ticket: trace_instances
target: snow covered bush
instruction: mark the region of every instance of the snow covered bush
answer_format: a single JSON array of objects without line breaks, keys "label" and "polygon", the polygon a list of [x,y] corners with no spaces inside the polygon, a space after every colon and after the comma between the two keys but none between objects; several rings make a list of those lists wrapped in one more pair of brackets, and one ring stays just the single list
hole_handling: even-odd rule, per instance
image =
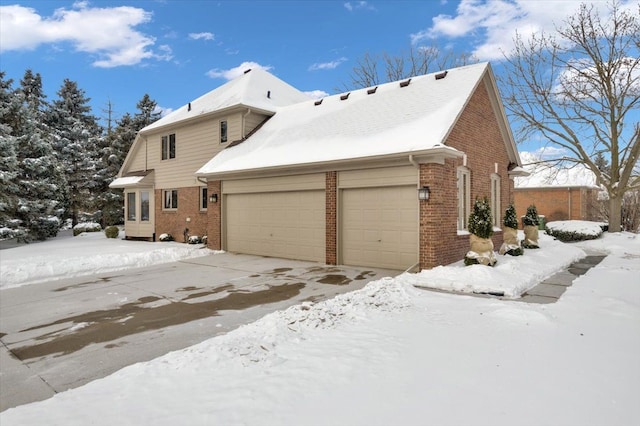
[{"label": "snow covered bush", "polygon": [[195,235],[191,236],[190,235],[187,242],[190,244],[197,244],[201,243],[201,239],[199,236]]},{"label": "snow covered bush", "polygon": [[527,212],[523,219],[525,238],[521,245],[525,248],[532,249],[539,249],[538,240],[538,226],[540,222],[536,207],[532,204],[527,208]]},{"label": "snow covered bush", "polygon": [[167,233],[163,233],[158,237],[159,241],[164,241],[162,242],[170,241],[174,241],[174,239],[171,235]]},{"label": "snow covered bush", "polygon": [[602,235],[603,231],[602,223],[596,222],[572,220],[568,221],[557,221],[546,223],[545,230],[547,234],[563,242],[582,241],[596,239]]},{"label": "snow covered bush", "polygon": [[119,234],[119,228],[116,226],[110,226],[105,229],[105,234],[107,238],[117,238]]},{"label": "snow covered bush", "polygon": [[81,222],[83,223],[79,223],[73,227],[73,235],[76,236],[84,232],[101,232],[102,228],[100,224],[95,222]]},{"label": "snow covered bush", "polygon": [[523,250],[520,245],[517,235],[518,224],[516,211],[514,205],[510,204],[508,208],[506,209],[503,221],[503,236],[504,241],[499,251],[499,253],[503,255],[507,254],[513,256],[519,256],[523,254]]},{"label": "snow covered bush", "polygon": [[44,240],[48,238],[51,238],[56,236],[61,226],[61,222],[59,218],[55,216],[49,216],[45,217],[40,217],[35,220],[32,220],[30,225],[29,234],[31,237],[37,240]]},{"label": "snow covered bush", "polygon": [[482,199],[476,199],[472,212],[469,217],[468,229],[470,233],[470,243],[471,249],[466,255],[464,261],[465,265],[482,264],[482,265],[493,266],[497,261],[493,249],[493,243],[490,238],[493,234],[493,219],[490,206],[488,199],[485,197]]},{"label": "snow covered bush", "polygon": [[206,236],[203,236],[201,240],[202,244],[205,244],[206,246],[208,239],[209,238],[205,235]]}]

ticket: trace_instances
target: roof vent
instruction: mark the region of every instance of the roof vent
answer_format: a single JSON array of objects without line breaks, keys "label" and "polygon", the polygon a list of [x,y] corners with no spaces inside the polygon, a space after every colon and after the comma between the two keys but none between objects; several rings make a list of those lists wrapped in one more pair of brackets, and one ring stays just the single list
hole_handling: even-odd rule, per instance
[{"label": "roof vent", "polygon": [[407,79],[409,80],[404,81],[399,84],[401,88],[403,87],[407,87],[410,84],[411,78]]},{"label": "roof vent", "polygon": [[449,72],[445,70],[444,72],[439,73],[435,75],[435,80],[440,80],[445,78],[448,73]]},{"label": "roof vent", "polygon": [[376,93],[378,86],[375,87],[367,90],[367,93],[368,95]]},{"label": "roof vent", "polygon": [[188,106],[188,111],[191,111],[191,104],[189,101]]},{"label": "roof vent", "polygon": [[321,99],[314,102],[315,107],[316,106],[318,106],[322,104],[323,100],[324,99]]},{"label": "roof vent", "polygon": [[244,71],[244,74],[246,74],[250,72],[251,70],[252,69],[248,69]]},{"label": "roof vent", "polygon": [[267,98],[269,98],[270,100],[271,96],[271,91],[267,91]]},{"label": "roof vent", "polygon": [[346,94],[341,96],[340,99],[341,100],[347,100],[350,94],[350,92]]}]

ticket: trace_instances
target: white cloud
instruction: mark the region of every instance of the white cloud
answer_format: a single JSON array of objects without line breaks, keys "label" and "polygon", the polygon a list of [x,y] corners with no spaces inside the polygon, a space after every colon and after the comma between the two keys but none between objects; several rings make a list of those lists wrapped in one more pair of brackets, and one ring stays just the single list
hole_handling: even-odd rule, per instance
[{"label": "white cloud", "polygon": [[[481,41],[475,45],[475,49],[472,53],[480,60],[492,60],[501,59],[504,53],[511,52],[513,45],[513,38],[517,32],[525,39],[535,32],[543,31],[552,33],[557,25],[561,25],[566,17],[575,13],[578,9],[583,0],[570,0],[555,2],[536,2],[528,0],[461,0],[456,10],[455,16],[441,14],[432,19],[432,26],[415,34],[410,35],[412,43],[417,44],[427,40],[432,40],[439,37],[457,38],[471,36],[475,39]],[[607,14],[607,2],[593,2],[603,17]]]},{"label": "white cloud", "polygon": [[230,80],[239,76],[243,74],[246,70],[251,69],[262,69],[268,71],[274,67],[268,66],[264,66],[252,61],[243,62],[243,63],[236,67],[225,70],[223,70],[216,68],[210,70],[205,74],[212,78],[223,78],[227,80]]},{"label": "white cloud", "polygon": [[209,32],[202,32],[198,33],[191,33],[188,35],[190,39],[197,40],[213,40],[215,39],[215,35],[213,33]]},{"label": "white cloud", "polygon": [[87,2],[77,2],[69,9],[59,8],[49,17],[44,17],[38,14],[35,9],[18,5],[0,6],[0,51],[23,50],[32,50],[43,44],[71,43],[76,51],[97,55],[98,59],[92,65],[99,67],[112,67],[137,64],[146,59],[168,60],[166,49],[158,54],[151,49],[155,42],[155,38],[136,30],[135,27],[151,21],[152,13],[139,8],[126,6],[106,8],[90,8]]},{"label": "white cloud", "polygon": [[349,11],[360,10],[376,10],[376,8],[372,5],[371,5],[366,1],[354,1],[352,2],[348,2],[344,3],[344,7]]},{"label": "white cloud", "polygon": [[163,117],[173,112],[174,110],[171,108],[167,108],[156,105],[156,106],[153,111],[154,114],[160,113],[161,117]]},{"label": "white cloud", "polygon": [[330,95],[326,92],[321,90],[314,90],[312,91],[305,91],[304,93],[313,99],[320,99],[328,96]]},{"label": "white cloud", "polygon": [[334,69],[344,62],[347,61],[347,57],[342,57],[336,60],[324,63],[315,63],[308,67],[308,71],[323,70]]}]

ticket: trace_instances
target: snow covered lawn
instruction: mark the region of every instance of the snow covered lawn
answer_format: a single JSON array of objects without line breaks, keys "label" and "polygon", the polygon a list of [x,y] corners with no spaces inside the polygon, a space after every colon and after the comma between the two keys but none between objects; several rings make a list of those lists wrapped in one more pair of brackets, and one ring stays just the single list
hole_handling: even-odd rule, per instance
[{"label": "snow covered lawn", "polygon": [[107,238],[103,232],[80,233],[77,237],[60,237],[42,242],[29,244],[0,251],[0,289],[15,287],[23,285],[58,279],[152,265],[212,254],[214,251],[204,248],[202,244],[194,245],[171,242],[155,243]]},{"label": "snow covered lawn", "polygon": [[370,283],[364,288],[318,304],[306,303],[270,314],[251,324],[186,349],[122,369],[112,375],[44,401],[10,409],[0,414],[0,425],[104,425],[181,425],[496,425],[640,425],[640,238],[637,234],[605,234],[600,239],[569,245],[541,238],[541,250],[529,251],[514,264],[498,257],[505,269],[447,266],[439,273],[463,288],[473,288],[473,283],[507,282],[506,274],[529,282],[573,258],[582,247],[610,254],[604,261],[576,280],[557,303],[545,305],[433,292],[417,288],[413,285],[437,279],[424,272],[417,275],[407,274]]}]

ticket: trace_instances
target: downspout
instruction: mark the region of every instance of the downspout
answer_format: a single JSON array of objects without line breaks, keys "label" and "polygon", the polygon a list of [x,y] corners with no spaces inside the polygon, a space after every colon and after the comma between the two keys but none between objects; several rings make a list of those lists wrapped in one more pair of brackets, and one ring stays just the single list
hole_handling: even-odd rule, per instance
[{"label": "downspout", "polygon": [[[418,168],[418,177],[417,188],[420,188],[420,176],[419,165],[415,160],[412,154],[409,154],[409,158],[408,159],[411,165],[413,165],[417,170]],[[413,265],[407,269],[406,268],[405,273],[410,271],[414,269],[415,268],[420,266],[420,250],[421,252],[420,242],[421,238],[418,238],[418,262]],[[420,234],[420,222],[419,220],[418,229],[418,234]]]},{"label": "downspout", "polygon": [[414,159],[412,154],[410,154],[409,157],[409,162],[415,167],[419,169],[419,165]]},{"label": "downspout", "polygon": [[247,108],[247,112],[242,116],[242,139],[244,139],[246,135],[246,125],[245,120],[247,116],[251,113],[251,109],[249,108]]},{"label": "downspout", "polygon": [[144,139],[145,145],[145,171],[148,170],[148,147],[147,138],[145,135]]},{"label": "downspout", "polygon": [[208,183],[208,181],[207,180],[203,180],[201,179],[205,179],[207,178],[202,178],[198,176],[196,178],[199,182],[204,184],[207,185]]}]

